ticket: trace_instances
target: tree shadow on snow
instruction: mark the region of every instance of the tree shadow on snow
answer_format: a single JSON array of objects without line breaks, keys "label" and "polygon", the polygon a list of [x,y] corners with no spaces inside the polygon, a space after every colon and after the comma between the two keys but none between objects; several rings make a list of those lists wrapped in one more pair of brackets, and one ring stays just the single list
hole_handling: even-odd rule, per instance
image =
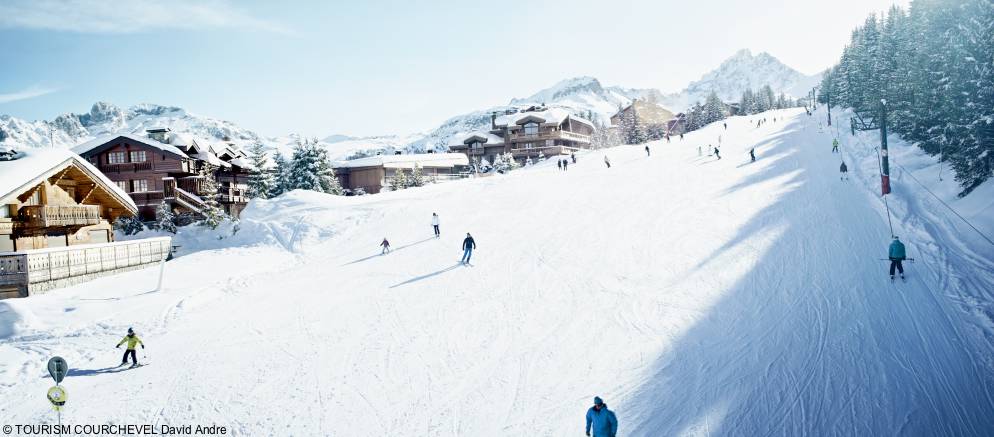
[{"label": "tree shadow on snow", "polygon": [[391,286],[388,288],[395,288],[412,283],[416,282],[436,276],[450,271],[460,267],[463,263],[457,263],[454,265],[438,271],[415,277],[400,283]]},{"label": "tree shadow on snow", "polygon": [[[880,240],[885,251],[888,234],[884,223],[878,228],[850,223],[861,215],[844,207],[845,199],[818,199],[825,204],[812,212],[810,196],[827,194],[804,189],[816,168],[799,172],[795,160],[782,158],[748,179],[755,181],[794,175],[786,191],[738,230],[735,236],[698,267],[709,264],[719,273],[735,250],[752,258],[750,237],[764,236],[765,246],[750,268],[725,289],[663,352],[646,366],[641,386],[625,389],[617,411],[626,435],[982,435],[994,428],[994,405],[989,396],[994,383],[955,342],[928,344],[915,330],[925,320],[939,320],[925,327],[942,326],[942,312],[911,299],[921,290],[908,287],[909,309],[894,295],[863,279],[875,274],[879,266],[864,261],[879,254],[851,253],[841,259],[826,258],[863,247],[863,242]],[[690,269],[687,280],[661,289],[705,287],[712,283],[707,273]],[[784,143],[770,147],[787,155],[792,153]],[[838,241],[815,241],[814,237],[841,236]]]}]

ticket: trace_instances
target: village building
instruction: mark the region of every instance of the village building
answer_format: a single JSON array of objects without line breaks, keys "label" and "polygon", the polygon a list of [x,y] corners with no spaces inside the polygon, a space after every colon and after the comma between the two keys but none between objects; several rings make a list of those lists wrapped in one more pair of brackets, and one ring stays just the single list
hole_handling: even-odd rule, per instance
[{"label": "village building", "polygon": [[449,146],[450,151],[464,154],[475,161],[484,160],[489,163],[494,163],[498,156],[509,153],[519,162],[546,156],[567,155],[581,149],[590,149],[591,137],[595,129],[593,123],[581,117],[573,115],[568,111],[560,108],[531,107],[522,111],[502,114],[491,113],[491,129],[486,132],[473,132],[457,137],[457,143]]},{"label": "village building", "polygon": [[649,141],[659,139],[671,134],[680,134],[675,128],[680,127],[681,123],[670,123],[675,117],[673,113],[655,103],[639,99],[635,99],[630,105],[620,108],[618,112],[610,118],[612,125],[618,128],[623,139],[629,142],[636,137],[640,141]]},{"label": "village building", "polygon": [[[140,220],[150,221],[155,219],[155,209],[164,201],[177,213],[187,213],[197,217],[205,206],[204,197],[216,196],[217,201],[227,214],[236,217],[247,204],[247,184],[251,169],[245,153],[232,143],[211,144],[205,141],[172,132],[167,128],[146,130],[146,137],[130,134],[121,134],[99,139],[77,146],[73,150],[95,166],[118,186],[129,194],[138,207]],[[205,178],[204,173],[214,181],[218,192],[208,192],[211,185]]]},{"label": "village building", "polygon": [[428,181],[435,182],[463,178],[468,175],[469,163],[467,156],[460,153],[425,153],[423,154],[410,154],[380,155],[344,161],[335,161],[332,166],[341,185],[351,194],[375,194],[392,187],[393,181],[399,171],[404,171],[408,177],[414,172],[415,167],[419,168],[423,177]]},{"label": "village building", "polygon": [[66,149],[33,149],[25,152],[0,151],[0,263],[0,298],[21,297],[107,273],[136,267],[164,259],[169,249],[169,238],[164,238],[115,243],[112,224],[118,217],[135,215],[139,211],[130,196],[84,159]]}]

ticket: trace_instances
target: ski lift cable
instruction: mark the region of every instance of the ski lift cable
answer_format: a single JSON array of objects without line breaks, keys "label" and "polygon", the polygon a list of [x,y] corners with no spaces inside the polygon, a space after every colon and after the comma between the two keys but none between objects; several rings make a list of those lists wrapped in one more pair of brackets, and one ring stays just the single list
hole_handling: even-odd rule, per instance
[{"label": "ski lift cable", "polygon": [[[949,205],[922,183],[909,171],[904,167],[892,159],[891,163],[901,169],[915,182],[947,209],[965,223],[985,240],[992,245],[994,245],[994,240],[979,229]],[[867,147],[858,134],[854,137],[863,147]],[[888,220],[890,223],[890,215],[889,206],[887,206],[886,196],[884,196],[885,204],[888,210]],[[880,160],[879,151],[875,146],[878,156],[878,167],[881,167]],[[891,226],[891,233],[893,236],[893,229]],[[879,170],[882,172],[882,168]]]},{"label": "ski lift cable", "polygon": [[909,171],[898,163],[893,164],[902,169],[907,174],[928,193],[945,207],[950,210],[953,214],[959,218],[975,231],[990,244],[994,245],[994,240],[993,240],[964,217],[930,190],[922,183]]}]

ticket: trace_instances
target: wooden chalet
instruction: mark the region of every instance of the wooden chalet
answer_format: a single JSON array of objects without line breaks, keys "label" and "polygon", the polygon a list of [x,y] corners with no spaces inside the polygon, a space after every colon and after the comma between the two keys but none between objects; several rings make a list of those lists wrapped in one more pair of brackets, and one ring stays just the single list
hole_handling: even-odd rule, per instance
[{"label": "wooden chalet", "polygon": [[471,159],[485,159],[492,164],[499,154],[511,153],[516,160],[523,161],[541,156],[567,155],[580,149],[590,148],[592,134],[595,129],[593,123],[559,108],[531,107],[519,112],[510,112],[500,116],[496,113],[491,114],[491,129],[487,132],[473,132],[458,138],[458,143],[449,146],[450,151],[465,154]]},{"label": "wooden chalet", "polygon": [[338,161],[332,164],[336,175],[343,188],[354,194],[360,192],[371,194],[380,193],[385,187],[390,187],[398,171],[405,171],[409,176],[416,166],[420,167],[423,175],[427,180],[438,181],[456,179],[468,176],[468,159],[466,155],[459,153],[428,153],[420,154],[381,155],[345,161]]},{"label": "wooden chalet", "polygon": [[617,126],[623,128],[626,120],[631,120],[636,124],[645,128],[647,132],[656,133],[649,139],[656,139],[667,134],[676,134],[681,133],[674,130],[670,130],[671,127],[677,127],[669,122],[674,119],[675,115],[670,111],[652,102],[636,99],[631,104],[626,107],[622,108],[614,115],[610,119],[613,126]]},{"label": "wooden chalet", "polygon": [[[127,260],[130,245],[146,245],[146,261],[150,263],[153,244],[159,260],[169,252],[168,239],[144,240],[125,243],[114,243],[113,221],[121,216],[134,216],[139,209],[127,194],[92,165],[70,151],[63,149],[32,149],[26,152],[0,151],[0,298],[27,296],[31,292],[37,292],[103,273],[144,264],[140,249],[135,249],[136,258],[132,261]],[[124,249],[119,262],[114,248],[102,257],[99,252],[114,244]]]},{"label": "wooden chalet", "polygon": [[[103,138],[75,147],[75,151],[95,166],[118,186],[129,194],[139,208],[139,218],[146,221],[155,220],[155,210],[163,201],[170,205],[174,212],[198,215],[204,206],[204,197],[215,196],[222,208],[230,215],[237,217],[248,201],[246,194],[250,168],[245,153],[231,143],[217,145],[169,132],[169,128],[149,129],[146,137],[129,134],[121,134]],[[211,168],[210,177],[214,178],[218,189],[217,193],[209,193],[202,171],[206,167]]]}]

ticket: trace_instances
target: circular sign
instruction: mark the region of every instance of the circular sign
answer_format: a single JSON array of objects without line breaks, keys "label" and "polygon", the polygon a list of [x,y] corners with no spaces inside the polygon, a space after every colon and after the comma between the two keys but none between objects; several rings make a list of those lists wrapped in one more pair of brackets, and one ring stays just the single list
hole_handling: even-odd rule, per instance
[{"label": "circular sign", "polygon": [[63,380],[66,375],[68,371],[68,363],[62,358],[57,356],[50,359],[47,366],[50,374],[53,379],[58,385]]},{"label": "circular sign", "polygon": [[47,397],[52,404],[57,407],[61,406],[65,404],[67,399],[67,394],[64,388],[58,386],[54,386],[49,389],[47,393]]}]

